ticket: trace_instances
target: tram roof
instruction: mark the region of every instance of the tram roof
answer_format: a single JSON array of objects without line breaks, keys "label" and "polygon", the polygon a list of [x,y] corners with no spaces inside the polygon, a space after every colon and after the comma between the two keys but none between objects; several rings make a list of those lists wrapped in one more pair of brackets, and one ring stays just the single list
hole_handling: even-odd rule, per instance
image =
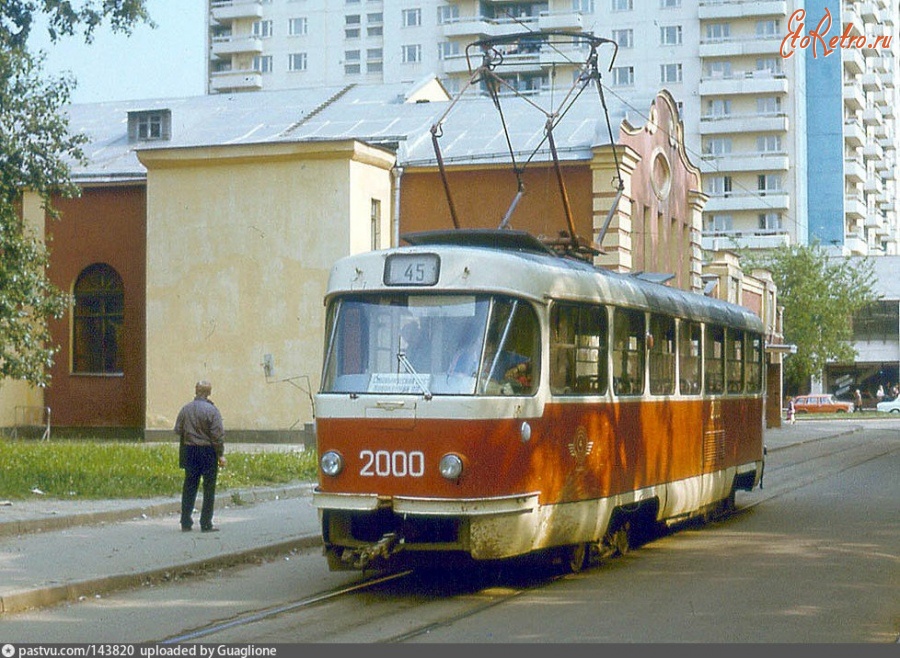
[{"label": "tram roof", "polygon": [[[469,268],[471,272],[466,281],[473,291],[515,294],[539,301],[550,299],[569,299],[621,305],[694,320],[719,323],[759,332],[764,331],[761,319],[747,308],[707,296],[674,288],[630,274],[616,273],[574,258],[558,255],[534,236],[522,231],[483,229],[420,232],[401,236],[408,246],[345,257],[334,265],[327,296],[359,288],[343,276],[353,271],[359,276],[356,266],[366,261],[377,263],[377,272],[369,272],[378,286],[366,285],[365,291],[426,292],[421,288],[387,287],[382,281],[383,262],[388,254],[410,250],[436,252],[442,257],[442,272]],[[488,275],[471,271],[470,264],[476,258],[492,266]]]}]

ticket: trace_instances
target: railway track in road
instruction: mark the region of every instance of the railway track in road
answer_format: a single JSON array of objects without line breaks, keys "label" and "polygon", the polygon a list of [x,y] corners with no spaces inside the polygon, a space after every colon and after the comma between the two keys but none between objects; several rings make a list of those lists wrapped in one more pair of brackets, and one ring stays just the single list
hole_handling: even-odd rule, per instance
[{"label": "railway track in road", "polygon": [[[263,609],[248,612],[167,638],[162,643],[219,641],[220,638],[270,636],[265,622],[273,622],[276,629],[272,637],[288,637],[302,629],[314,629],[325,619],[346,618],[334,631],[314,632],[315,639],[297,641],[321,641],[324,635],[338,641],[357,642],[360,635],[365,635],[365,642],[404,643],[456,624],[545,587],[570,575],[560,564],[538,570],[513,566],[501,570],[479,569],[465,575],[465,584],[451,573],[405,571],[365,579]],[[824,444],[818,441],[779,449],[774,458],[771,452],[764,489],[756,490],[742,499],[738,509],[709,519],[713,523],[742,516],[765,502],[788,495],[823,479],[834,478],[857,467],[900,451],[900,443],[893,435],[879,434],[875,439],[862,442],[850,436]],[[682,529],[696,526],[698,520],[673,526],[667,534],[677,534]],[[333,609],[323,610],[325,604],[337,604]],[[364,631],[359,629],[370,624],[370,628]]]},{"label": "railway track in road", "polygon": [[286,613],[299,612],[338,598],[363,591],[386,583],[404,578],[410,575],[412,571],[403,571],[369,579],[353,584],[332,589],[280,605],[242,614],[233,618],[205,626],[161,640],[159,644],[175,644],[200,640],[224,631],[246,626],[279,616]]}]

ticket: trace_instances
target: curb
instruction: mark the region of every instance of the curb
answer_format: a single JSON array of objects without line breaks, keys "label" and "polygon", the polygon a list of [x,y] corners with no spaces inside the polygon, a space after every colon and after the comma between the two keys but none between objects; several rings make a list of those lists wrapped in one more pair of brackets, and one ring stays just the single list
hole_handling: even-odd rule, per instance
[{"label": "curb", "polygon": [[788,444],[769,448],[766,448],[768,452],[774,452],[818,441],[852,435],[853,434],[863,431],[864,427],[858,426],[843,431],[832,433],[827,433],[817,436],[810,437],[802,440],[798,440]]},{"label": "curb", "polygon": [[[121,509],[60,515],[40,518],[5,521],[0,524],[0,538],[25,534],[66,529],[79,526],[117,522],[131,520],[142,516],[153,517],[180,512],[180,498],[171,501],[144,506],[138,505]],[[216,495],[216,509],[220,510],[224,507],[250,505],[282,498],[294,498],[304,496],[313,485],[309,482],[280,488],[259,488],[244,490],[224,491]]]},{"label": "curb", "polygon": [[136,573],[112,575],[62,585],[50,586],[0,596],[0,614],[18,612],[30,609],[46,607],[68,601],[76,601],[81,598],[124,589],[133,589],[150,583],[174,580],[181,574],[227,567],[249,562],[259,558],[273,556],[282,553],[322,546],[320,535],[307,535],[295,539],[195,561]]}]

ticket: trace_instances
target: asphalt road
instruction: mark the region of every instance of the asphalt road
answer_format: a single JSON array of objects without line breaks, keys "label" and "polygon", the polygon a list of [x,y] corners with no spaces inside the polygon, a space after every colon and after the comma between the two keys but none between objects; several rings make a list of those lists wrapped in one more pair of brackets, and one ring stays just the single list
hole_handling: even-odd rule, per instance
[{"label": "asphalt road", "polygon": [[896,513],[900,490],[900,430],[895,422],[865,423],[859,432],[810,434],[803,442],[767,441],[770,447],[764,489],[737,496],[742,512],[724,521],[683,527],[621,557],[565,577],[539,570],[520,569],[484,580],[449,574],[410,579],[318,604],[269,615],[260,613],[360,580],[357,574],[329,573],[318,549],[298,550],[259,560],[257,564],[175,576],[168,582],[0,618],[0,642],[157,642],[225,621],[218,631],[195,641],[221,643],[321,642],[494,643],[896,643],[900,634],[900,518]]}]

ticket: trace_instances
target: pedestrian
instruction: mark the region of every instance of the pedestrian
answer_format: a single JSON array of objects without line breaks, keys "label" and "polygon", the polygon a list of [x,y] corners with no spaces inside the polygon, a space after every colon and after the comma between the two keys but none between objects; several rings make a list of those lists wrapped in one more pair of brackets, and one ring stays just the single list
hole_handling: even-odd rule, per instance
[{"label": "pedestrian", "polygon": [[795,403],[793,397],[789,397],[787,403],[787,419],[790,425],[795,425]]},{"label": "pedestrian", "polygon": [[855,409],[858,413],[863,411],[863,402],[861,392],[858,388],[855,391]]},{"label": "pedestrian", "polygon": [[180,522],[182,531],[191,531],[193,523],[192,516],[201,478],[203,481],[203,501],[200,516],[200,527],[202,532],[215,532],[219,529],[213,525],[214,501],[218,468],[226,465],[224,454],[224,427],[221,413],[209,398],[212,388],[210,381],[203,380],[196,383],[194,400],[182,406],[173,429],[180,438],[179,465],[185,472],[182,493]]},{"label": "pedestrian", "polygon": [[877,402],[882,402],[885,396],[885,393],[883,385],[879,384],[876,394]]}]

